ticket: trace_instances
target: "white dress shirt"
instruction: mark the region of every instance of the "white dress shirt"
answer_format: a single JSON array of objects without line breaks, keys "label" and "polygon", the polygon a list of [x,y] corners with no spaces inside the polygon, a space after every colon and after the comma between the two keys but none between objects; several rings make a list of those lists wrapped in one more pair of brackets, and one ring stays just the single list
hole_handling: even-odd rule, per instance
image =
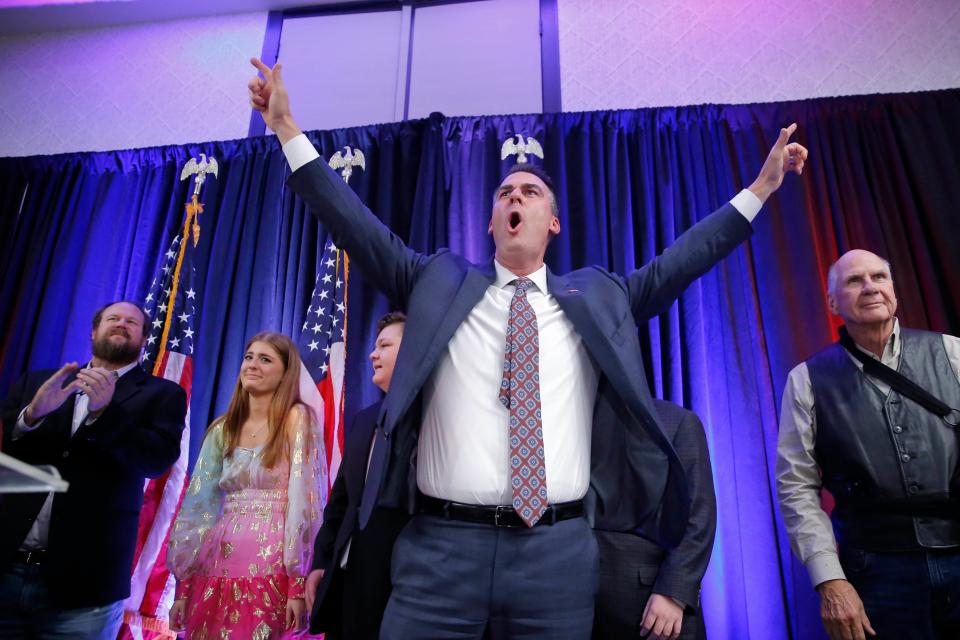
[{"label": "white dress shirt", "polygon": [[[806,566],[813,586],[829,580],[845,578],[837,552],[837,546],[830,519],[821,507],[820,492],[822,483],[815,451],[816,429],[815,399],[807,365],[801,362],[789,374],[782,400],[775,474],[780,505],[792,549]],[[898,369],[902,350],[899,322],[895,319],[894,330],[884,348],[880,361],[891,368]],[[944,334],[943,343],[952,367],[960,382],[960,339]],[[891,390],[888,384],[868,374],[866,378],[886,396]],[[848,354],[855,366],[862,371],[863,365],[859,360]],[[857,345],[863,352],[876,359],[873,353]]]},{"label": "white dress shirt", "polygon": [[[26,550],[43,549],[47,548],[49,533],[49,524],[54,496],[54,492],[50,492],[20,548]],[[95,422],[95,418],[87,420],[89,397],[83,393],[78,393],[75,400],[72,419],[71,438],[84,422],[89,423]],[[16,439],[23,434],[34,430],[42,424],[44,418],[37,420],[32,426],[28,426],[24,419],[25,407],[21,412],[11,438]],[[140,363],[136,361],[114,371],[117,378],[125,374]],[[92,365],[88,364],[87,369]],[[70,402],[68,398],[65,402]]]},{"label": "white dress shirt", "polygon": [[[509,411],[499,401],[509,308],[516,287],[509,283],[518,277],[495,261],[496,279],[459,327],[424,387],[424,411],[418,447],[417,482],[425,495],[471,504],[506,505],[512,502],[510,478]],[[589,485],[592,415],[598,380],[598,368],[590,358],[571,322],[567,319],[547,287],[545,265],[527,277],[535,283],[527,292],[527,298],[536,315],[539,334],[541,408],[548,501],[552,503],[581,499]]]},{"label": "white dress shirt", "polygon": [[[510,505],[512,494],[509,483],[509,412],[498,401],[509,309],[515,287],[509,283],[516,277],[495,261],[496,279],[454,334],[424,387],[424,412],[418,444],[417,479],[419,489],[426,495],[471,504]],[[528,277],[536,284],[526,294],[536,314],[539,331],[541,406],[548,501],[552,503],[581,499],[589,486],[592,418],[599,372],[571,322],[567,319],[547,287],[545,265]],[[303,133],[282,146],[292,172],[320,156]],[[746,188],[730,202],[749,222],[757,215],[763,203]]]}]

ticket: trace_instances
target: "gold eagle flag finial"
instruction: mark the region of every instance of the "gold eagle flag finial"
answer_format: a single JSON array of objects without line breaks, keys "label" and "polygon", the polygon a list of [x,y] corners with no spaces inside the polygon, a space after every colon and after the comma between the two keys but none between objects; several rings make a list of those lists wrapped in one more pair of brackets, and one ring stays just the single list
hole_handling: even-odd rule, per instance
[{"label": "gold eagle flag finial", "polygon": [[212,174],[214,178],[218,178],[218,163],[213,156],[208,157],[201,152],[199,162],[194,158],[190,158],[184,166],[180,175],[181,182],[194,175],[194,188],[190,203],[186,203],[186,218],[184,228],[184,238],[189,228],[192,232],[193,241],[195,248],[199,241],[200,227],[198,223],[199,214],[203,212],[203,204],[199,202],[199,194],[208,174]]},{"label": "gold eagle flag finial", "polygon": [[362,151],[358,148],[353,148],[349,145],[344,147],[342,151],[337,151],[330,159],[328,163],[331,168],[335,170],[341,170],[341,175],[344,181],[348,183],[353,171],[353,167],[358,167],[362,170],[365,170],[365,157]]},{"label": "gold eagle flag finial", "polygon": [[[525,140],[523,135],[518,134],[505,140],[502,145],[501,150],[501,159],[505,160],[512,155],[517,155],[517,163],[522,164],[528,162],[527,154],[534,155],[544,160],[544,155],[543,148],[537,140],[528,136]],[[516,142],[513,141],[516,137]]]}]

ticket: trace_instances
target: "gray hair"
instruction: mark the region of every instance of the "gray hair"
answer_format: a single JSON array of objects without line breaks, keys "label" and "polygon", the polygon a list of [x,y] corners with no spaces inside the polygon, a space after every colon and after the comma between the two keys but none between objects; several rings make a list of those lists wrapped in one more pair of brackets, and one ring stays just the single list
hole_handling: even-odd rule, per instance
[{"label": "gray hair", "polygon": [[[829,266],[827,281],[827,293],[831,296],[835,296],[839,277],[839,273],[838,264],[843,255]],[[885,265],[892,280],[892,269],[889,261],[880,256],[877,256]]]}]

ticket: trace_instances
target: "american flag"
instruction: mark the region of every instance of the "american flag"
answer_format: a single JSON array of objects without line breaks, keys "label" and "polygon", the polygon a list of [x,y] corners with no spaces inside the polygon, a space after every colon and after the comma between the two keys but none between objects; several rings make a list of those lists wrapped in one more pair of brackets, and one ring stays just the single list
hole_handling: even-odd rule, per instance
[{"label": "american flag", "polygon": [[168,614],[175,592],[175,580],[166,567],[166,552],[169,535],[188,481],[187,471],[189,455],[190,431],[189,399],[192,385],[194,341],[194,320],[197,310],[197,293],[193,285],[195,272],[193,265],[194,243],[178,234],[166,253],[163,266],[151,285],[143,306],[148,316],[147,337],[142,365],[155,375],[176,382],[185,390],[188,398],[186,423],[182,438],[179,458],[164,475],[146,483],[131,581],[131,596],[125,601],[124,621],[117,638],[139,640],[143,638],[176,637],[168,628]]},{"label": "american flag", "polygon": [[335,479],[343,454],[343,413],[345,354],[347,319],[346,313],[348,264],[347,255],[328,240],[325,246],[319,271],[298,342],[303,364],[300,386],[301,398],[314,409],[315,413],[322,422],[327,470],[327,491]]}]

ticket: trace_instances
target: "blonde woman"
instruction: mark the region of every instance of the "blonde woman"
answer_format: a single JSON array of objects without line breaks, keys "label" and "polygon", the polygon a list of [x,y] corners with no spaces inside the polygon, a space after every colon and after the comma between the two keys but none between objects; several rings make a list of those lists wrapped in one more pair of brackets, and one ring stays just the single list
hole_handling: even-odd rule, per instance
[{"label": "blonde woman", "polygon": [[170,613],[171,630],[184,631],[187,640],[217,637],[253,638],[261,640],[289,637],[305,625],[304,578],[311,566],[312,543],[319,525],[325,481],[322,469],[323,446],[309,409],[299,399],[300,356],[292,340],[280,334],[265,332],[253,336],[247,344],[237,383],[226,413],[209,427],[170,540],[167,564],[178,580],[176,599]]}]

